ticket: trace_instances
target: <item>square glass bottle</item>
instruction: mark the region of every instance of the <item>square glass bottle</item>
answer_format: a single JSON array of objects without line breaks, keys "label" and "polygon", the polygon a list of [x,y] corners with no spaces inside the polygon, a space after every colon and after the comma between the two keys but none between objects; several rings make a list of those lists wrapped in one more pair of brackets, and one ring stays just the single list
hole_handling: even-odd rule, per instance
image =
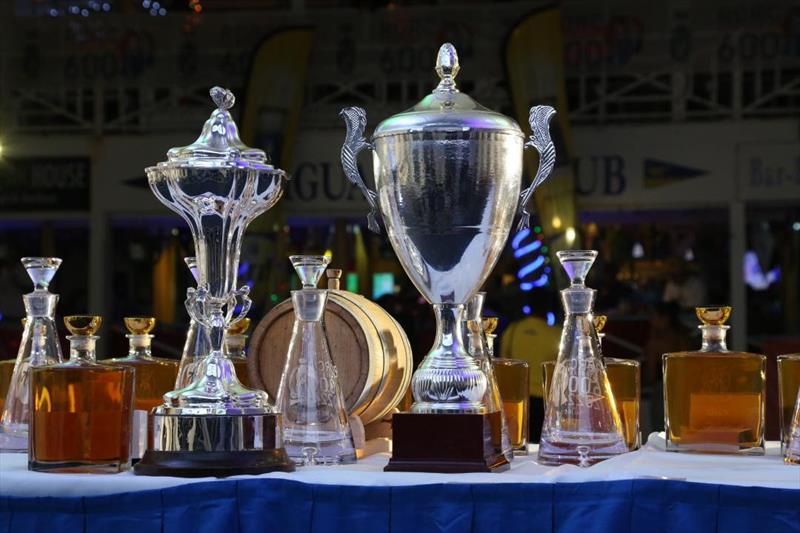
[{"label": "square glass bottle", "polygon": [[147,447],[147,433],[148,415],[151,409],[164,403],[163,395],[173,389],[178,370],[178,361],[152,356],[152,341],[154,337],[151,333],[157,321],[152,317],[124,317],[124,325],[130,333],[126,336],[129,340],[129,356],[103,361],[108,364],[133,368],[135,372],[135,386],[131,454],[133,459],[140,459]]},{"label": "square glass bottle", "polygon": [[95,343],[98,337],[94,335],[102,322],[99,316],[67,316],[64,321],[70,333],[70,359],[63,363],[31,368],[31,398],[33,406],[30,424],[29,469],[36,471],[76,473],[116,473],[130,468],[130,441],[134,386],[134,369],[96,363]]},{"label": "square glass bottle", "polygon": [[728,328],[725,324],[731,313],[731,307],[697,307],[696,314],[701,323],[702,345],[699,351],[668,353],[663,355],[666,449],[670,451],[680,451],[764,455],[765,370],[766,357],[759,354],[727,351],[726,336]]}]

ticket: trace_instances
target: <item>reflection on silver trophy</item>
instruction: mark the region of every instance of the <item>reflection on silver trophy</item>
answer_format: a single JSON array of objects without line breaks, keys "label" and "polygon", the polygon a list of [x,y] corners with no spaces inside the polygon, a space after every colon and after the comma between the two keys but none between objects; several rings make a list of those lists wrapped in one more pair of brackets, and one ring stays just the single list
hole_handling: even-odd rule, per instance
[{"label": "reflection on silver trophy", "polygon": [[[457,89],[455,79],[460,68],[455,48],[447,43],[440,48],[435,69],[441,80],[436,89],[415,106],[378,124],[370,143],[363,137],[367,119],[364,110],[354,106],[340,112],[347,125],[347,135],[341,154],[345,174],[363,192],[370,206],[369,228],[378,232],[381,218],[390,241],[406,273],[426,299],[434,306],[438,329],[434,345],[413,376],[414,403],[411,411],[419,413],[483,413],[486,409],[483,400],[488,381],[478,362],[468,354],[460,325],[465,305],[490,274],[505,244],[517,210],[521,216],[520,227],[528,224],[527,204],[535,188],[547,178],[555,163],[555,151],[549,135],[549,122],[555,111],[549,106],[534,106],[529,114],[533,135],[527,140],[515,120],[485,108]],[[540,166],[530,186],[520,193],[524,147],[533,146],[540,154]],[[356,161],[358,153],[367,148],[372,150],[376,191],[369,190],[359,174]]]}]

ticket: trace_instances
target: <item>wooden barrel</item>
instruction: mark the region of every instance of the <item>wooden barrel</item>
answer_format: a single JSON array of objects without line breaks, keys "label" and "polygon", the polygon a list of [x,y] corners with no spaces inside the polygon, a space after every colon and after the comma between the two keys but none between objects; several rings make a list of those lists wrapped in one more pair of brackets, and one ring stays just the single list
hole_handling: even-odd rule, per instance
[{"label": "wooden barrel", "polygon": [[[359,415],[364,425],[386,418],[403,399],[410,384],[413,364],[411,348],[405,333],[393,317],[375,303],[355,293],[333,289],[329,291],[324,318],[324,324],[333,360],[336,365],[346,407],[350,415]],[[252,385],[266,391],[275,400],[290,341],[294,318],[292,300],[286,300],[275,307],[261,320],[253,333],[248,352],[248,372]],[[329,286],[338,286],[338,277],[329,277]],[[330,276],[341,275],[341,271],[327,271]]]}]

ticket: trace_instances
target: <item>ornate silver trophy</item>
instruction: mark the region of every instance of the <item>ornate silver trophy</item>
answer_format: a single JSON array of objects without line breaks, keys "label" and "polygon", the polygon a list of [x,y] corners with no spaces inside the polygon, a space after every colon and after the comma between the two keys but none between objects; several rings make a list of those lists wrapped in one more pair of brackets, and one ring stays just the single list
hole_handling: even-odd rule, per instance
[{"label": "ornate silver trophy", "polygon": [[[493,268],[505,244],[516,212],[522,215],[520,227],[528,225],[527,204],[535,188],[547,178],[555,161],[555,151],[549,135],[549,122],[555,111],[549,106],[534,106],[529,114],[533,134],[527,142],[515,120],[485,108],[457,89],[455,79],[460,67],[453,45],[444,43],[439,51],[435,69],[441,80],[435,90],[415,106],[378,124],[370,144],[363,138],[367,118],[363,109],[354,106],[341,112],[348,129],[341,156],[345,174],[364,193],[371,209],[368,219],[370,230],[379,231],[379,219],[383,219],[391,244],[411,281],[434,307],[437,323],[436,342],[413,376],[413,414],[486,414],[484,395],[488,381],[479,363],[467,351],[461,325],[465,305],[481,286]],[[458,471],[440,465],[449,458],[428,461],[404,447],[406,417],[394,417],[395,453],[388,469]],[[523,163],[523,147],[533,147],[540,153],[540,166],[530,186],[520,193]],[[376,192],[367,188],[358,172],[356,157],[364,148],[372,149]],[[413,431],[427,431],[427,423]],[[406,460],[408,468],[400,467],[400,459]],[[455,417],[436,424],[452,423]]]},{"label": "ornate silver trophy", "polygon": [[242,235],[249,223],[274,205],[282,195],[285,172],[270,165],[264,152],[244,145],[239,138],[236,125],[229,112],[235,99],[230,91],[215,86],[210,92],[216,107],[199,137],[191,146],[169,149],[167,161],[146,169],[150,186],[157,198],[187,221],[194,238],[198,272],[198,286],[187,290],[186,307],[193,320],[204,327],[208,340],[208,354],[199,356],[192,383],[164,395],[164,405],[155,408],[152,414],[150,447],[135,468],[135,473],[145,475],[200,476],[222,476],[294,469],[282,447],[279,417],[265,392],[244,387],[237,378],[233,363],[223,351],[223,337],[228,326],[246,315],[250,306],[249,287],[236,287]]}]

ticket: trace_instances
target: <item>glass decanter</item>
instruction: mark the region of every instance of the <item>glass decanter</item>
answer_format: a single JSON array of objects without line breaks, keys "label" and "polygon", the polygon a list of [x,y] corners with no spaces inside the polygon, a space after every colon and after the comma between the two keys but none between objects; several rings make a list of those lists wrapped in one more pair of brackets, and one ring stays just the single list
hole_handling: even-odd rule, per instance
[{"label": "glass decanter", "polygon": [[559,251],[557,255],[571,282],[570,287],[561,291],[562,300],[566,313],[552,385],[548,394],[538,456],[538,462],[548,465],[573,464],[584,467],[626,452],[621,423],[607,375],[592,314],[596,291],[585,286],[585,279],[597,255],[597,251],[579,250]]},{"label": "glass decanter", "polygon": [[[630,452],[640,448],[641,444],[641,437],[639,417],[641,393],[640,368],[639,362],[635,360],[610,357],[604,355],[603,357],[609,382],[621,422],[626,445]],[[551,383],[556,361],[546,361],[542,363],[544,397],[547,398]],[[607,321],[607,315],[594,315],[594,324],[602,349],[604,333],[602,331]]]},{"label": "glass decanter", "polygon": [[765,372],[766,357],[759,354],[728,351],[726,344],[727,322],[731,312],[731,306],[696,307],[696,315],[701,322],[702,344],[700,351],[668,353],[663,355],[665,430],[667,450],[762,455],[764,450]]},{"label": "glass decanter", "polygon": [[784,460],[786,464],[800,465],[800,390],[798,390],[797,398],[796,399],[786,447],[783,453]]},{"label": "glass decanter", "polygon": [[34,284],[34,291],[23,296],[23,300],[26,311],[23,334],[2,412],[0,423],[0,451],[28,451],[28,427],[31,409],[30,402],[29,374],[32,367],[62,362],[62,354],[54,319],[58,296],[49,292],[48,287],[63,260],[52,257],[25,257],[20,260]]},{"label": "glass decanter", "polygon": [[32,368],[31,385],[33,404],[30,435],[29,470],[74,473],[115,473],[129,469],[131,464],[130,447],[134,391],[134,368],[96,363],[95,346],[98,338],[95,334],[101,325],[101,316],[67,316],[64,321],[71,335],[67,337],[70,343],[70,359],[66,362]]},{"label": "glass decanter", "polygon": [[483,401],[492,424],[493,439],[498,442],[503,453],[508,461],[512,461],[514,455],[509,437],[507,416],[504,409],[493,367],[490,359],[488,345],[484,335],[482,311],[486,296],[486,292],[478,292],[467,303],[465,311],[465,318],[462,324],[462,332],[463,338],[467,339],[467,350],[470,355],[475,358],[486,376],[487,386]]},{"label": "glass decanter", "polygon": [[135,459],[140,458],[146,449],[147,441],[148,415],[151,409],[163,403],[163,395],[173,389],[178,369],[178,361],[153,357],[151,346],[154,336],[150,333],[155,327],[156,319],[152,317],[124,317],[124,324],[129,332],[126,336],[129,340],[129,351],[126,357],[107,360],[103,363],[130,367],[135,369],[135,390],[131,456]]},{"label": "glass decanter", "polygon": [[330,353],[329,346],[322,322],[327,298],[327,291],[314,288],[330,260],[323,256],[291,256],[291,261],[301,280],[304,288],[291,293],[295,317],[288,353],[277,394],[276,405],[283,418],[284,447],[292,460],[299,465],[352,463],[356,461],[356,454],[336,370]]},{"label": "glass decanter", "polygon": [[[195,376],[202,354],[207,354],[209,350],[208,337],[205,326],[199,323],[190,316],[190,323],[183,349],[182,356],[179,364],[177,376],[174,385],[174,389],[180,389],[186,387],[194,381]],[[183,258],[190,271],[196,284],[199,279],[199,272],[196,257],[191,256]]]},{"label": "glass decanter", "polygon": [[224,341],[224,350],[233,363],[239,381],[246,387],[252,387],[249,378],[249,373],[247,363],[246,345],[248,336],[246,334],[251,324],[250,318],[243,318],[233,324],[227,329]]}]

